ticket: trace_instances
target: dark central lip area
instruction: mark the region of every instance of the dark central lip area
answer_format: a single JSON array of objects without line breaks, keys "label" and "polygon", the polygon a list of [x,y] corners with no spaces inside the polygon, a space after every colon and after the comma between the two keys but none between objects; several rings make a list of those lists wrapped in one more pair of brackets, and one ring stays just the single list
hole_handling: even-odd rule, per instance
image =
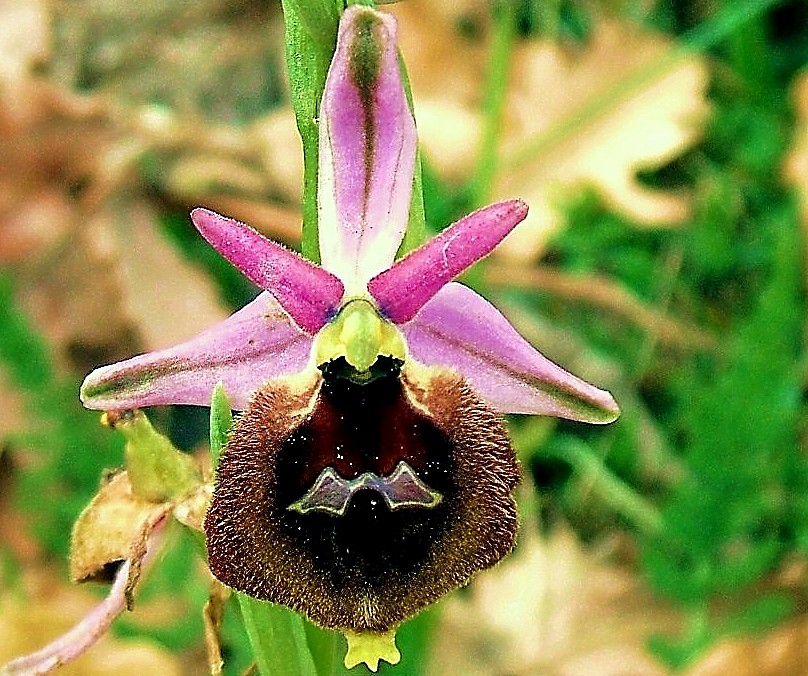
[{"label": "dark central lip area", "polygon": [[304,514],[315,511],[339,514],[347,492],[348,502],[361,491],[385,497],[389,507],[411,503],[434,504],[429,494],[438,491],[445,499],[450,472],[443,471],[450,453],[445,437],[422,412],[416,409],[405,394],[400,375],[401,363],[390,357],[380,357],[373,373],[361,383],[355,381],[351,370],[341,358],[322,367],[323,381],[317,405],[300,425],[286,440],[280,453],[277,507],[285,511],[294,504],[293,512]]},{"label": "dark central lip area", "polygon": [[380,476],[372,472],[366,472],[350,480],[342,478],[332,467],[325,468],[304,496],[290,505],[287,509],[303,514],[314,512],[320,512],[343,517],[355,493],[364,490],[372,490],[379,493],[390,511],[406,508],[431,508],[437,506],[444,498],[439,492],[429,488],[406,462],[400,461],[394,470],[388,476]]},{"label": "dark central lip area", "polygon": [[380,589],[393,571],[401,580],[415,574],[429,556],[434,542],[451,526],[451,515],[457,511],[453,450],[449,437],[424,409],[419,408],[412,397],[420,391],[413,390],[402,375],[401,363],[391,357],[379,357],[371,375],[358,382],[342,357],[321,367],[322,380],[315,405],[288,435],[278,450],[270,509],[285,535],[309,553],[314,568],[337,588],[360,584],[370,589]]}]

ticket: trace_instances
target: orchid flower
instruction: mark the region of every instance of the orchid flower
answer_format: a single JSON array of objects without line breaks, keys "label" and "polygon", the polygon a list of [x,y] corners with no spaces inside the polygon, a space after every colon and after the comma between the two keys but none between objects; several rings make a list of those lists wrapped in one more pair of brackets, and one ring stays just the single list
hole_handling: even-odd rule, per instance
[{"label": "orchid flower", "polygon": [[395,19],[366,7],[353,5],[344,12],[320,110],[318,216],[321,265],[314,264],[233,219],[199,208],[190,217],[204,238],[264,292],[230,318],[181,345],[101,368],[88,375],[80,393],[87,408],[125,409],[167,404],[208,405],[213,387],[221,381],[235,409],[242,410],[219,465],[212,504],[205,522],[210,569],[223,583],[255,597],[287,605],[320,625],[343,631],[356,648],[358,637],[391,637],[399,624],[505,555],[513,548],[517,518],[512,492],[519,478],[518,465],[500,417],[506,413],[547,415],[601,424],[617,418],[618,408],[610,394],[570,374],[537,352],[490,302],[452,279],[490,252],[526,216],[527,206],[518,199],[497,203],[470,214],[403,258],[395,259],[407,228],[416,152],[416,130],[398,68]]}]

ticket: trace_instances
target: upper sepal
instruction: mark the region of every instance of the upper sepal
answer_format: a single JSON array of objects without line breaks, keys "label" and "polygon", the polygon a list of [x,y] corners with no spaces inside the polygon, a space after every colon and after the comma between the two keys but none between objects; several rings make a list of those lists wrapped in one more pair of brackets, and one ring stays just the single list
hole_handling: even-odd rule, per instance
[{"label": "upper sepal", "polygon": [[338,276],[347,285],[349,294],[362,294],[367,281],[392,263],[407,226],[416,151],[416,128],[403,88],[397,57],[395,19],[367,7],[355,5],[346,9],[341,21],[335,54],[327,77],[321,109],[321,118],[318,196],[320,253],[323,266]]}]

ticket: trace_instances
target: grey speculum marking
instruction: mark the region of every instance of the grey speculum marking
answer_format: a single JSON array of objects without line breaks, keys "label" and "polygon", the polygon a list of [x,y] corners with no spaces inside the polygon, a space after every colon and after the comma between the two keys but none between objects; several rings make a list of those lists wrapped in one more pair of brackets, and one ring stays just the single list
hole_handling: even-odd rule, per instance
[{"label": "grey speculum marking", "polygon": [[291,504],[287,509],[304,514],[311,512],[323,512],[338,516],[344,515],[354,495],[362,489],[372,489],[380,494],[391,511],[404,508],[433,508],[441,502],[443,496],[438,492],[431,489],[420,479],[406,462],[400,461],[394,470],[388,476],[380,477],[371,472],[366,472],[351,480],[342,479],[332,467],[325,467],[312,486],[303,497]]}]

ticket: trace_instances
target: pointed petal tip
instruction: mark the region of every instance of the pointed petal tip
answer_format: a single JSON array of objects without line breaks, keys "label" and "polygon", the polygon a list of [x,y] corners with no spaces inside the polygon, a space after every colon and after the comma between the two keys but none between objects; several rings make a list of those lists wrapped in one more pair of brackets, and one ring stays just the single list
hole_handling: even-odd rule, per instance
[{"label": "pointed petal tip", "polygon": [[191,211],[191,220],[204,238],[224,257],[244,274],[254,284],[273,295],[298,325],[310,334],[316,333],[336,313],[344,292],[344,286],[337,277],[283,246],[268,239],[258,231],[243,223],[204,208],[196,208]]},{"label": "pointed petal tip", "polygon": [[116,363],[95,369],[86,376],[80,387],[79,398],[84,407],[91,410],[116,410],[128,408],[122,400],[119,404],[116,400],[124,389],[130,397],[134,392],[140,392],[148,387],[148,378],[146,373],[142,373],[137,377],[126,378],[119,375]]},{"label": "pointed petal tip", "polygon": [[621,411],[616,401],[609,391],[602,390],[590,385],[593,396],[583,401],[590,405],[580,411],[580,416],[571,419],[592,424],[605,425],[615,421],[621,416]]},{"label": "pointed petal tip", "polygon": [[94,404],[94,390],[96,385],[97,373],[98,369],[96,369],[86,376],[80,387],[79,394],[79,398],[82,404],[85,408],[98,410]]},{"label": "pointed petal tip", "polygon": [[513,199],[492,204],[477,210],[454,223],[439,234],[370,280],[367,289],[376,300],[381,311],[394,323],[400,324],[411,320],[423,306],[454,278],[490,253],[527,216],[528,206],[523,200]]},{"label": "pointed petal tip", "polygon": [[[202,207],[195,207],[190,212],[190,217],[193,224],[203,237],[210,242],[208,235],[214,232],[222,230],[224,225],[229,222],[235,225],[237,224],[248,228],[245,224],[223,216],[212,210]],[[216,245],[211,242],[214,247]]]},{"label": "pointed petal tip", "polygon": [[195,207],[190,211],[190,216],[195,225],[199,228],[199,226],[197,223],[197,218],[203,219],[207,216],[215,214],[214,212],[206,208],[202,207]]},{"label": "pointed petal tip", "polygon": [[505,200],[499,204],[510,206],[514,211],[514,213],[519,215],[519,221],[524,220],[528,213],[529,209],[529,205],[523,200],[519,198],[513,198],[515,199]]}]

